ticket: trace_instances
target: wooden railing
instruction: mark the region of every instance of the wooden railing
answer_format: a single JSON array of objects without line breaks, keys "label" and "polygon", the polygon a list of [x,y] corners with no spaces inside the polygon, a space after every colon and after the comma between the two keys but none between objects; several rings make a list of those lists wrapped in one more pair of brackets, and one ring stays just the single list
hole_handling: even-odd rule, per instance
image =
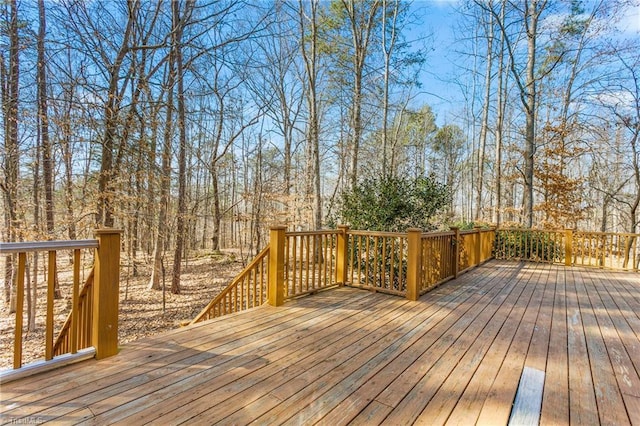
[{"label": "wooden railing", "polygon": [[456,275],[456,268],[455,259],[456,247],[460,248],[462,245],[457,245],[456,232],[454,229],[453,231],[436,233],[425,233],[421,235],[422,249],[422,278],[420,290],[421,295],[442,283],[455,277]]},{"label": "wooden railing", "polygon": [[77,298],[77,307],[74,308],[74,303],[76,299],[76,264],[79,269],[79,254],[77,250],[74,254],[74,283],[73,288],[74,294],[72,298],[72,308],[58,335],[53,347],[53,355],[57,356],[68,353],[76,354],[79,349],[87,348],[92,346],[92,315],[94,271],[92,268]]},{"label": "wooden railing", "polygon": [[[15,286],[16,302],[13,360],[14,370],[23,367],[22,359],[25,291],[25,279],[27,264],[27,254],[35,252],[48,252],[46,311],[45,327],[44,358],[45,362],[53,360],[56,356],[69,353],[74,354],[82,349],[90,346],[94,347],[96,359],[114,355],[118,350],[118,319],[120,231],[108,229],[96,231],[97,239],[91,240],[28,242],[30,243],[0,243],[0,255],[17,256],[17,270]],[[73,255],[71,310],[59,337],[54,343],[54,292],[56,279],[58,279],[57,264],[58,252],[71,250]],[[82,249],[95,249],[95,254],[93,268],[84,286],[80,290],[80,255]]]},{"label": "wooden railing", "polygon": [[345,226],[339,226],[337,230],[286,232],[286,227],[273,227],[270,232],[270,243],[235,279],[194,318],[193,323],[258,306],[266,301],[273,306],[279,306],[286,300],[340,285],[356,287],[402,296],[414,300],[431,289],[463,272],[488,260],[492,255],[493,229],[476,229],[460,233],[455,227],[452,231],[440,233],[424,233],[418,229],[411,229],[406,233],[396,233],[361,231],[351,231]]},{"label": "wooden railing", "polygon": [[571,236],[571,264],[578,266],[590,266],[617,270],[636,271],[640,270],[640,246],[639,244],[640,234],[620,233],[584,232],[573,232]]},{"label": "wooden railing", "polygon": [[477,265],[483,263],[492,257],[492,251],[495,238],[495,230],[492,228],[476,228],[473,230],[460,231],[459,234],[460,247],[459,252],[459,269],[461,272]]},{"label": "wooden railing", "polygon": [[284,263],[284,298],[288,299],[316,292],[322,289],[337,285],[336,272],[337,266],[336,262],[337,236],[340,231],[333,230],[310,232],[285,232]]},{"label": "wooden railing", "polygon": [[347,232],[348,240],[348,249],[347,258],[348,278],[345,283],[351,286],[400,295],[404,295],[406,291],[408,239],[408,233],[387,233],[364,231],[351,231]]},{"label": "wooden railing", "polygon": [[204,308],[191,322],[191,324],[259,306],[265,303],[267,296],[267,282],[270,248],[270,246],[266,246],[253,260],[235,279]]},{"label": "wooden railing", "polygon": [[639,244],[640,234],[589,232],[566,230],[501,229],[497,231],[495,241],[494,256],[499,259],[512,259],[563,264],[567,266],[585,266],[630,271],[638,271],[640,267],[640,251]]},{"label": "wooden railing", "polygon": [[501,229],[496,232],[496,236],[494,248],[494,255],[497,259],[514,260],[522,260],[552,263],[565,263],[565,254],[567,250],[567,244],[566,231],[546,230],[516,229]]}]

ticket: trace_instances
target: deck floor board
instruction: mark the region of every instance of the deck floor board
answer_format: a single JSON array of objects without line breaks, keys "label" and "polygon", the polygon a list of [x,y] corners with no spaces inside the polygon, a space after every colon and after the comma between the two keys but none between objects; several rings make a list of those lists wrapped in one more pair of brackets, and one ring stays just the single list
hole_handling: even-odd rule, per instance
[{"label": "deck floor board", "polygon": [[92,360],[0,385],[0,423],[51,422],[58,424],[260,424],[322,425],[423,424],[507,424],[523,368],[545,371],[540,424],[640,424],[640,278],[639,274],[534,263],[492,261],[432,290],[417,302],[351,288],[340,288],[287,302],[282,308],[264,306],[124,345],[119,355],[99,361]]}]

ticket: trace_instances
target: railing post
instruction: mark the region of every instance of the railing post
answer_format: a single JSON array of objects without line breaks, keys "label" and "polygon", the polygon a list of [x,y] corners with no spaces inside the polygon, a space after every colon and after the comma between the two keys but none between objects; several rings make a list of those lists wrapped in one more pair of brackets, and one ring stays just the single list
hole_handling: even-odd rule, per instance
[{"label": "railing post", "polygon": [[411,228],[407,230],[408,237],[407,256],[407,281],[406,298],[413,301],[417,301],[420,294],[422,275],[422,243],[421,239],[422,233],[422,229]]},{"label": "railing post", "polygon": [[270,242],[269,265],[268,299],[268,303],[273,306],[281,306],[284,302],[284,255],[286,232],[286,226],[276,226],[270,228]]},{"label": "railing post", "polygon": [[336,258],[336,282],[342,286],[348,281],[348,234],[349,226],[345,225],[339,225],[337,230],[341,231],[337,235]]},{"label": "railing post", "polygon": [[482,242],[482,226],[477,225],[473,227],[476,234],[475,256],[476,263],[475,266],[479,266],[481,264]]},{"label": "railing post", "polygon": [[459,227],[450,227],[450,230],[454,231],[455,233],[453,244],[452,257],[453,270],[453,274],[454,278],[457,278],[459,271],[459,251],[460,231]]},{"label": "railing post", "polygon": [[486,258],[489,259],[494,257],[493,254],[498,251],[496,245],[498,233],[498,228],[496,227],[492,227],[490,231],[490,236],[489,253],[488,253]]},{"label": "railing post", "polygon": [[565,266],[572,266],[572,261],[573,253],[572,255],[573,237],[573,231],[570,229],[565,229]]},{"label": "railing post", "polygon": [[113,229],[102,229],[94,231],[100,245],[96,250],[94,272],[93,295],[93,306],[92,343],[96,351],[96,359],[100,359],[117,354],[118,350],[118,324],[120,253],[120,238],[122,231]]}]

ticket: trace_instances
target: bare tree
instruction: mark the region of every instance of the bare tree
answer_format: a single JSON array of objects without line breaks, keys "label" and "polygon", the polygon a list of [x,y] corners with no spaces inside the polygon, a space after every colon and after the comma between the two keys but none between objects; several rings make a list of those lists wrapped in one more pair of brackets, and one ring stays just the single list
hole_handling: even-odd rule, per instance
[{"label": "bare tree", "polygon": [[[3,55],[1,64],[2,100],[4,119],[4,178],[0,183],[0,188],[3,193],[5,205],[5,238],[10,242],[17,241],[17,225],[18,180],[20,156],[18,141],[18,123],[20,61],[20,40],[18,32],[19,26],[18,8],[16,0],[9,0],[8,5],[9,63],[7,71]],[[12,293],[15,274],[13,256],[9,256],[5,262],[5,300],[13,302]],[[11,310],[15,311],[15,304],[11,302]]]},{"label": "bare tree", "polygon": [[[538,97],[537,83],[554,69],[553,63],[541,74],[536,74],[538,67],[537,57],[538,49],[537,43],[539,35],[538,25],[542,15],[548,6],[547,0],[527,0],[522,4],[522,8],[510,3],[517,18],[521,22],[526,44],[527,53],[524,59],[524,67],[521,66],[522,62],[517,54],[518,33],[514,34],[510,32],[510,24],[503,19],[508,15],[500,13],[493,7],[484,6],[485,10],[493,15],[494,20],[499,26],[504,37],[504,41],[509,58],[509,64],[513,79],[517,86],[519,96],[525,115],[525,129],[523,153],[524,159],[522,174],[524,184],[523,203],[523,215],[525,227],[533,227],[534,181],[534,160],[536,148],[536,117]],[[555,62],[559,62],[560,56]]]},{"label": "bare tree", "polygon": [[182,41],[183,28],[188,24],[194,4],[194,0],[190,0],[185,3],[184,12],[181,14],[179,1],[172,1],[172,15],[174,31],[172,33],[172,48],[175,52],[177,87],[177,104],[178,120],[177,125],[179,132],[178,177],[178,202],[176,238],[173,267],[171,290],[172,294],[180,294],[181,259],[184,245],[185,231],[186,201],[186,154],[187,146],[185,100],[184,85],[185,72],[183,64]]},{"label": "bare tree", "polygon": [[347,24],[350,34],[353,49],[351,53],[353,78],[351,114],[350,128],[351,134],[351,143],[350,184],[355,187],[358,175],[358,156],[362,134],[362,115],[363,81],[365,64],[370,52],[370,43],[374,32],[378,24],[381,2],[376,0],[357,2],[353,0],[341,0],[347,19]]},{"label": "bare tree", "polygon": [[305,66],[305,97],[307,101],[307,112],[308,116],[307,131],[307,142],[306,157],[307,161],[306,176],[306,195],[309,199],[314,193],[314,208],[313,225],[314,229],[320,229],[322,224],[322,199],[320,177],[321,176],[319,146],[319,132],[320,128],[318,87],[319,79],[319,64],[318,51],[319,39],[318,16],[319,0],[312,0],[309,4],[309,9],[307,13],[304,3],[300,0],[298,13],[301,43],[301,52]]}]

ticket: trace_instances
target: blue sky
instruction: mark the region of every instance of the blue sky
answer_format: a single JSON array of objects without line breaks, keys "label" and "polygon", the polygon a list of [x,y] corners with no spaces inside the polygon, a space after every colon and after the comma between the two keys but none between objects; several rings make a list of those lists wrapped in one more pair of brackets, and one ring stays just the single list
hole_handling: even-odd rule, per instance
[{"label": "blue sky", "polygon": [[462,107],[462,102],[460,90],[455,84],[449,82],[457,70],[457,66],[452,61],[451,49],[455,41],[454,33],[459,17],[456,11],[456,2],[444,0],[418,0],[413,2],[413,7],[417,13],[423,17],[423,25],[417,27],[406,37],[411,40],[427,37],[427,45],[432,49],[427,56],[425,69],[422,74],[421,80],[422,84],[421,93],[416,103],[421,104],[425,103],[429,104],[437,115],[438,124],[442,124],[451,112]]},{"label": "blue sky", "polygon": [[[455,75],[461,72],[463,58],[455,54],[455,49],[463,49],[456,42],[455,32],[460,20],[460,15],[457,10],[463,2],[459,0],[415,0],[412,5],[416,12],[422,16],[423,23],[412,30],[407,36],[408,40],[412,40],[429,36],[431,50],[428,55],[425,70],[422,74],[422,92],[416,100],[417,106],[426,103],[430,105],[436,114],[438,125],[454,121],[453,115],[460,113],[464,105],[464,99],[460,88],[452,81]],[[618,25],[618,35],[628,36],[640,34],[640,0],[633,0],[636,7],[631,7],[625,15],[620,17],[620,21]],[[593,0],[585,0],[587,8]]]}]

